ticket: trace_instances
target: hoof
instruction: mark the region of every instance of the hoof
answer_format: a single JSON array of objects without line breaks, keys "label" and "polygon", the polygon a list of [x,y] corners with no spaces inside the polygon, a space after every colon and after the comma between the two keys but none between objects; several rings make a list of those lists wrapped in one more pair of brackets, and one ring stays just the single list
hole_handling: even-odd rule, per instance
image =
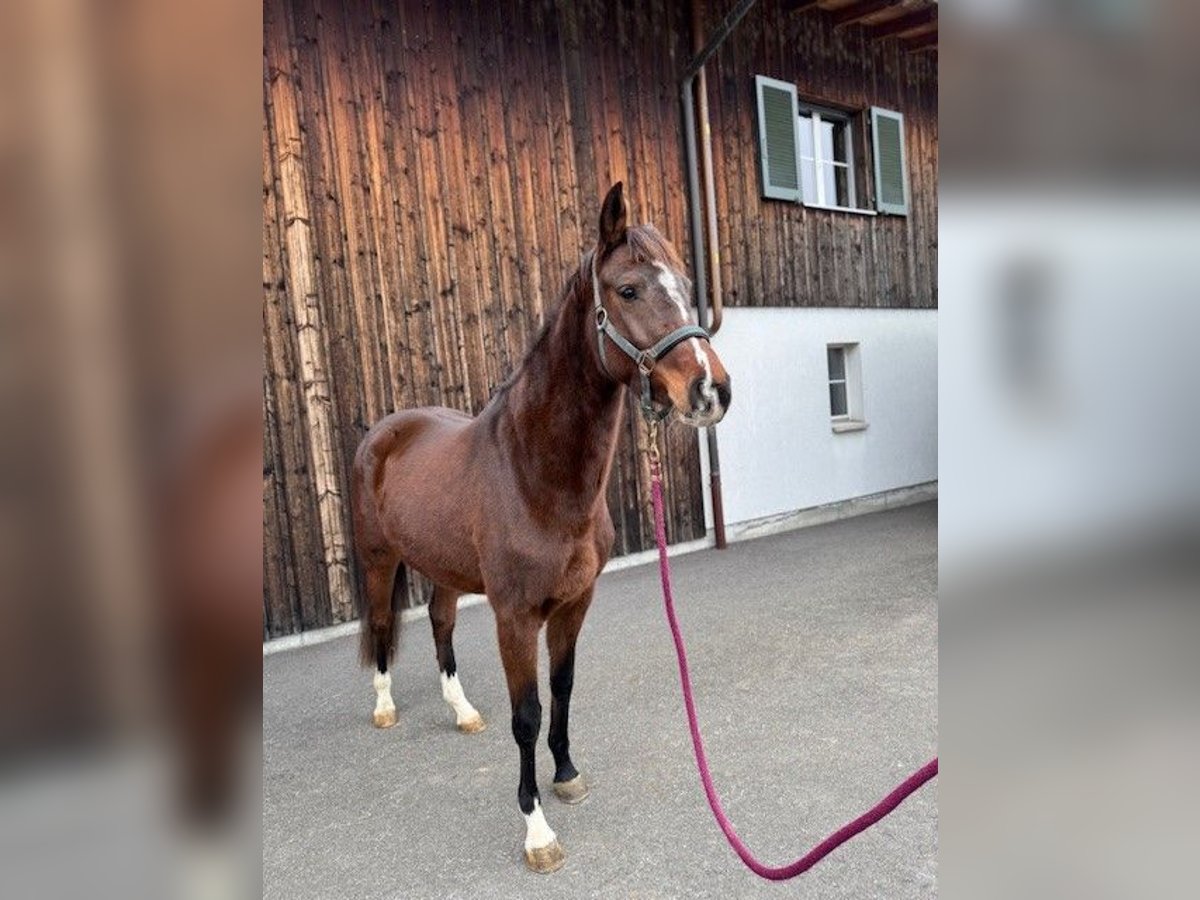
[{"label": "hoof", "polygon": [[548,845],[544,847],[531,849],[525,849],[525,858],[527,866],[531,871],[541,874],[548,874],[559,870],[565,864],[565,853],[556,838]]},{"label": "hoof", "polygon": [[376,710],[373,714],[373,723],[376,728],[385,729],[390,728],[396,725],[398,720],[395,708],[383,711]]},{"label": "hoof", "polygon": [[457,723],[457,729],[461,732],[467,734],[472,734],[482,732],[486,727],[486,723],[481,716],[477,715],[473,718]]},{"label": "hoof", "polygon": [[559,800],[569,805],[579,804],[589,796],[589,789],[582,775],[577,775],[573,778],[564,782],[553,782],[553,790]]}]

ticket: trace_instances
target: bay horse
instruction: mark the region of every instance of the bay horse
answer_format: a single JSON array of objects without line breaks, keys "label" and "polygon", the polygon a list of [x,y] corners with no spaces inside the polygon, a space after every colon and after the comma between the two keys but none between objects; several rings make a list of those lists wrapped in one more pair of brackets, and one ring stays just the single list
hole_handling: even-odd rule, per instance
[{"label": "bay horse", "polygon": [[396,605],[406,566],[423,574],[435,584],[429,610],[443,695],[463,733],[482,731],[485,722],[463,693],[452,644],[458,598],[465,593],[485,593],[493,611],[510,700],[512,733],[519,749],[518,806],[526,822],[525,861],[534,872],[553,872],[563,865],[565,854],[545,818],[535,777],[535,746],[543,714],[538,692],[538,634],[544,624],[549,655],[551,708],[548,741],[555,765],[553,792],[568,805],[582,801],[589,791],[569,754],[568,721],[577,637],[592,599],[595,580],[608,559],[615,533],[606,501],[606,488],[620,431],[626,385],[640,393],[645,410],[660,418],[673,413],[694,428],[719,422],[730,404],[730,379],[703,331],[689,321],[690,282],[672,245],[651,225],[628,226],[622,183],[616,183],[602,202],[597,243],[565,286],[560,302],[521,365],[475,419],[452,409],[429,407],[392,413],[370,429],[355,454],[352,483],[355,546],[365,577],[361,651],[364,664],[376,667],[374,725],[384,729],[397,723],[388,667],[395,653],[398,619]]}]

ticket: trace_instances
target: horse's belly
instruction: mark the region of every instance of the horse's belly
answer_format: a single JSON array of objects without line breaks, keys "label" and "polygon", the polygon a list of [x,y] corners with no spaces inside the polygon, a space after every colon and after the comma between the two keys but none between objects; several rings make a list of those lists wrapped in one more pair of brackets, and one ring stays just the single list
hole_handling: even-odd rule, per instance
[{"label": "horse's belly", "polygon": [[484,589],[478,559],[468,535],[456,534],[450,531],[444,531],[434,538],[405,529],[396,536],[394,543],[404,563],[439,584],[467,593],[482,593]]},{"label": "horse's belly", "polygon": [[381,487],[381,516],[386,534],[406,564],[438,583],[466,592],[482,592],[482,580],[470,513],[473,507],[463,475],[465,467],[458,448],[452,440],[441,446],[412,447],[404,454],[390,459]]}]

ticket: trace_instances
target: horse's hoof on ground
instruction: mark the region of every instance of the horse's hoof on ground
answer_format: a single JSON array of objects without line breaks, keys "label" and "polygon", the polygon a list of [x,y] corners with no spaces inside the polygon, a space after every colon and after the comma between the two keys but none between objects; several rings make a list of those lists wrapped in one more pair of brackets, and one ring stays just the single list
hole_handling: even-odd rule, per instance
[{"label": "horse's hoof on ground", "polygon": [[396,725],[398,720],[396,710],[392,709],[383,711],[376,710],[373,714],[373,723],[376,728],[383,729],[391,728]]},{"label": "horse's hoof on ground", "polygon": [[565,782],[553,782],[553,788],[554,792],[560,801],[570,805],[578,804],[587,798],[590,790],[581,774]]},{"label": "horse's hoof on ground", "polygon": [[531,871],[541,874],[548,874],[559,870],[565,864],[565,853],[557,839],[544,847],[531,849],[525,848],[525,858],[527,866]]},{"label": "horse's hoof on ground", "polygon": [[473,718],[457,723],[457,729],[461,732],[467,734],[472,734],[482,732],[486,727],[486,723],[481,716],[477,715]]}]

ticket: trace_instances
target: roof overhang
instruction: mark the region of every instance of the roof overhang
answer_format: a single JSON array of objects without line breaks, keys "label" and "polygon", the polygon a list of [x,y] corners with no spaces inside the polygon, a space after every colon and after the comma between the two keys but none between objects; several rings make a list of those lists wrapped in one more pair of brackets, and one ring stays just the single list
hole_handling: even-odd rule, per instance
[{"label": "roof overhang", "polygon": [[864,29],[868,41],[896,40],[904,52],[916,52],[938,49],[938,0],[782,0],[784,10],[793,13],[827,17],[837,29],[856,27]]}]

